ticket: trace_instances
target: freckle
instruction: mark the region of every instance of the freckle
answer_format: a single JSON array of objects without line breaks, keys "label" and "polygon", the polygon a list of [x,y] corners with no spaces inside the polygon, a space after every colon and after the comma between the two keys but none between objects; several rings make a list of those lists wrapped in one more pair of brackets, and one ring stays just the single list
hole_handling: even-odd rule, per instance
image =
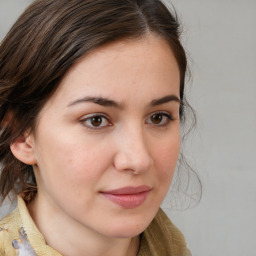
[{"label": "freckle", "polygon": [[72,158],[68,158],[67,160],[69,164],[70,162],[70,165],[73,161],[73,159]]}]

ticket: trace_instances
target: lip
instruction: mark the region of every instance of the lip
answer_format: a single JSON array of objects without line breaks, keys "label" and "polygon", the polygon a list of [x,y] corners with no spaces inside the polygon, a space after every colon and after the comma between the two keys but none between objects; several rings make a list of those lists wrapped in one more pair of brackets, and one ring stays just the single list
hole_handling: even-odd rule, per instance
[{"label": "lip", "polygon": [[138,207],[143,204],[151,190],[151,187],[144,185],[136,187],[131,186],[127,187],[119,188],[114,190],[106,191],[101,192],[101,194],[112,202],[119,205],[120,206],[127,209],[130,209]]}]

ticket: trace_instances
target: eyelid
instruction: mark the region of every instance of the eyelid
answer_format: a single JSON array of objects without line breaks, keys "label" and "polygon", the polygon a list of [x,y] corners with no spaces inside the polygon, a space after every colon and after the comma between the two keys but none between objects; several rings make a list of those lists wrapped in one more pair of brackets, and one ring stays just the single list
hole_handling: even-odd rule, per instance
[{"label": "eyelid", "polygon": [[152,116],[157,114],[166,116],[172,118],[173,118],[173,114],[172,113],[168,111],[163,111],[165,110],[161,111],[162,110],[158,111],[155,111],[149,114],[148,117]]},{"label": "eyelid", "polygon": [[[110,120],[108,116],[106,114],[102,113],[94,113],[92,114],[84,115],[83,117],[79,119],[79,121],[85,128],[93,130],[98,130],[103,129],[105,128],[113,125]],[[105,119],[106,121],[107,119],[108,124],[106,125],[96,127],[98,126],[95,126],[91,125],[90,127],[90,125],[86,125],[85,122],[93,118],[94,117],[100,117]]]},{"label": "eyelid", "polygon": [[162,127],[166,126],[175,119],[171,113],[166,111],[157,111],[152,113],[145,119],[147,120],[151,118],[152,116],[157,115],[161,115],[166,118],[168,118],[167,122],[166,122],[163,124],[154,124],[153,122],[149,122],[149,124],[157,127]]}]

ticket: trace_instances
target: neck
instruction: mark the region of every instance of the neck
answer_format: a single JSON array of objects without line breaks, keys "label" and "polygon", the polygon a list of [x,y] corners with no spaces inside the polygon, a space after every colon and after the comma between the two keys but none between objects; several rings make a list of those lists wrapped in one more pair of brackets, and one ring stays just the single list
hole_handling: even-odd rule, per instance
[{"label": "neck", "polygon": [[53,248],[64,256],[75,256],[79,255],[98,256],[104,255],[105,256],[136,256],[139,248],[139,236],[132,238],[116,238],[104,236],[93,230],[88,229],[78,222],[69,218],[57,208],[52,209],[48,207],[48,205],[41,201],[38,194],[33,201],[28,206],[29,211],[33,220],[49,246]]}]

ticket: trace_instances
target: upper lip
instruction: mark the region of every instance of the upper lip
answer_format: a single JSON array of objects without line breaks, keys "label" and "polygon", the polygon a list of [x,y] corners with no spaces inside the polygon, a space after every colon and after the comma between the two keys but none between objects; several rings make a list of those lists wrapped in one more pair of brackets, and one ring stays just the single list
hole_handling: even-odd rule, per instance
[{"label": "upper lip", "polygon": [[116,195],[130,195],[137,194],[150,191],[151,189],[152,188],[146,185],[142,185],[140,186],[135,187],[133,186],[129,186],[116,189],[107,191],[103,191],[102,193]]}]

